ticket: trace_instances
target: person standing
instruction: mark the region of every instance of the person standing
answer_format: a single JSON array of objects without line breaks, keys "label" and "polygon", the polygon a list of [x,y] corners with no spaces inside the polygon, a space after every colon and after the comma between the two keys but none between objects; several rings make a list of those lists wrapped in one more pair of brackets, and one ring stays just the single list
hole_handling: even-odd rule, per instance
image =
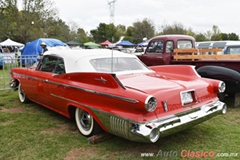
[{"label": "person standing", "polygon": [[45,42],[43,42],[40,44],[42,48],[42,53],[39,55],[43,56],[44,52],[48,51],[47,47]]}]

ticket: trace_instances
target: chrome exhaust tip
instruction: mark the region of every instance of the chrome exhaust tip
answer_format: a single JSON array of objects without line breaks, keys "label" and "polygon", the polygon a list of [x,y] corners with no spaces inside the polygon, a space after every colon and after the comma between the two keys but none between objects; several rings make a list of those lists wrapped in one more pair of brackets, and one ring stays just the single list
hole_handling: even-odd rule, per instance
[{"label": "chrome exhaust tip", "polygon": [[226,114],[227,110],[227,106],[228,105],[224,104],[222,110],[222,114]]}]

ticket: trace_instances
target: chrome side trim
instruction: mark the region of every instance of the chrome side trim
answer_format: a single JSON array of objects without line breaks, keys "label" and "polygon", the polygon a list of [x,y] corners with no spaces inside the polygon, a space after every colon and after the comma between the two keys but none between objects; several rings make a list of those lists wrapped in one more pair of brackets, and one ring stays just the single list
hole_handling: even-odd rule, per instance
[{"label": "chrome side trim", "polygon": [[64,84],[51,81],[49,81],[46,83],[53,84],[59,86],[64,86],[62,87],[70,88],[83,91],[86,92],[96,94],[103,96],[105,96],[120,100],[126,101],[132,103],[138,103],[139,101],[137,100],[124,97],[117,96],[109,94],[104,93],[102,92],[98,92],[93,90],[81,88],[80,87],[72,86]]},{"label": "chrome side trim", "polygon": [[86,89],[78,87],[68,85],[54,82],[50,81],[45,82],[51,84],[53,84],[58,86],[62,86],[68,88],[70,88],[86,92],[95,94],[108,97],[124,101],[132,103],[139,103],[139,101],[135,99],[125,98],[127,97],[122,97],[114,95],[108,94],[101,92],[96,91],[88,89]]},{"label": "chrome side trim", "polygon": [[86,89],[74,86],[72,86],[64,84],[51,81],[50,81],[46,79],[42,79],[31,76],[27,76],[23,74],[17,74],[25,78],[36,80],[38,81],[42,81],[46,83],[53,84],[58,86],[67,87],[65,88],[70,88],[83,91],[86,92],[100,95],[105,96],[116,99],[132,103],[139,103],[139,101],[135,99],[128,98],[114,95],[108,94],[102,92],[98,92],[93,90]]}]

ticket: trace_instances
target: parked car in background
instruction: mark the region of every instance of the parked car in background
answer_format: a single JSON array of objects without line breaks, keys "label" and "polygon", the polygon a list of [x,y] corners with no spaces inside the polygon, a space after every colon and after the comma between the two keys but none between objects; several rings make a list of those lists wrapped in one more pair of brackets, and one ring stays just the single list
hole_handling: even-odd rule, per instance
[{"label": "parked car in background", "polygon": [[84,49],[80,50],[54,50],[45,52],[43,57],[36,67],[26,68],[15,68],[11,70],[11,74],[12,80],[10,85],[14,90],[18,90],[19,100],[24,103],[30,101],[37,103],[69,118],[74,118],[77,126],[81,134],[87,137],[103,132],[107,132],[133,141],[146,142],[154,142],[158,141],[159,137],[163,137],[190,127],[209,119],[217,115],[226,113],[227,106],[217,98],[217,93],[224,92],[225,86],[224,82],[217,80],[202,78],[197,74],[193,66],[185,65],[173,66],[175,65],[164,66],[146,67],[135,55],[120,52],[115,50],[101,49],[87,50]]},{"label": "parked car in background", "polygon": [[212,42],[210,41],[204,41],[202,42],[195,42],[195,48],[200,49],[204,49],[211,48],[211,46]]},{"label": "parked car in background", "polygon": [[240,41],[233,41],[226,43],[226,44],[223,49],[223,53],[226,54],[240,54]]},{"label": "parked car in background", "polygon": [[[216,48],[223,49],[225,46],[227,42],[228,41],[205,41],[201,42],[196,42],[196,48],[199,49],[212,49]],[[205,54],[215,54],[211,52],[206,52],[208,53],[202,53]],[[221,52],[218,52],[218,54],[223,54],[222,50]]]},{"label": "parked car in background", "polygon": [[[219,48],[223,50],[222,52],[218,52],[218,54],[234,54],[238,53],[239,55],[240,51],[239,53],[240,45],[240,41],[233,41],[227,40],[229,41],[210,41],[196,42],[196,48],[199,49],[210,49]],[[214,54],[210,52],[210,53],[207,54]]]}]

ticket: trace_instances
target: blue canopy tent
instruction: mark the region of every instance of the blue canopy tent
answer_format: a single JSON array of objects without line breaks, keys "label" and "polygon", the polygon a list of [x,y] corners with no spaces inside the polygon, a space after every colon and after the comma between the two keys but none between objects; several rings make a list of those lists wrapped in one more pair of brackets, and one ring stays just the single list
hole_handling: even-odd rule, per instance
[{"label": "blue canopy tent", "polygon": [[[49,48],[53,47],[62,46],[68,46],[67,44],[57,39],[49,38],[40,38],[30,42],[28,42],[21,51],[21,56],[18,58],[21,59],[22,64],[26,64],[29,63],[31,64],[36,62],[40,58],[39,55],[40,54],[42,53],[42,47],[39,45],[43,42],[45,42],[47,47]],[[20,63],[20,60],[19,61]]]},{"label": "blue canopy tent", "polygon": [[48,47],[63,46],[67,46],[67,44],[57,39],[49,38],[41,38],[37,39],[31,42],[27,43],[23,49],[22,48],[21,55],[26,55],[37,56],[42,53],[42,47],[39,45],[43,42],[45,42],[47,46]]},{"label": "blue canopy tent", "polygon": [[122,41],[116,44],[116,46],[123,46],[130,47],[135,46],[137,45],[130,42],[127,40],[122,40]]},{"label": "blue canopy tent", "polygon": [[137,44],[139,45],[137,46],[146,47],[148,45],[149,41],[145,41]]}]

